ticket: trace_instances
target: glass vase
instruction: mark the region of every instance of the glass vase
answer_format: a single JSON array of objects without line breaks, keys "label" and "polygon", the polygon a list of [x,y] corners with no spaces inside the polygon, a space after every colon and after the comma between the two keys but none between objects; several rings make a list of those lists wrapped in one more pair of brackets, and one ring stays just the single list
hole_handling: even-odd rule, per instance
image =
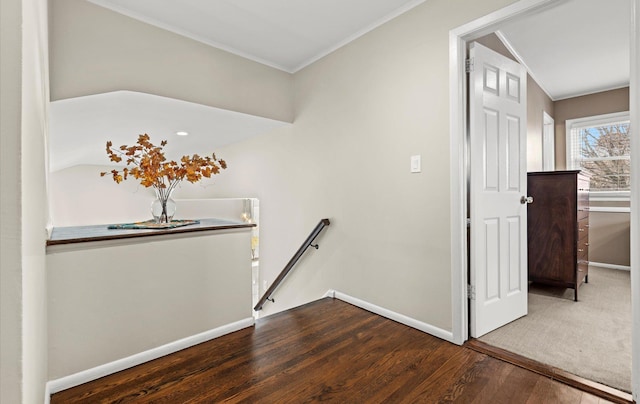
[{"label": "glass vase", "polygon": [[165,188],[154,188],[156,198],[151,205],[151,212],[155,223],[170,223],[176,211],[177,207],[175,201],[171,198],[173,189],[169,190]]}]

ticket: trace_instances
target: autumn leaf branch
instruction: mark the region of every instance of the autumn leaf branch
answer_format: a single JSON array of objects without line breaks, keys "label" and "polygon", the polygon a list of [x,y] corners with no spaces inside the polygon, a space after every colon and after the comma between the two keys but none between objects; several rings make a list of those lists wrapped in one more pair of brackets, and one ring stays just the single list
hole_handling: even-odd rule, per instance
[{"label": "autumn leaf branch", "polygon": [[[201,157],[197,154],[182,157],[179,163],[175,161],[167,161],[162,148],[168,143],[165,139],[158,147],[151,143],[149,134],[143,134],[138,137],[137,143],[132,146],[123,145],[114,149],[111,141],[106,142],[106,152],[112,162],[119,163],[125,160],[127,166],[121,170],[114,169],[110,172],[114,181],[119,183],[132,177],[140,181],[140,184],[146,187],[153,187],[158,191],[160,198],[167,197],[179,182],[185,179],[193,184],[204,177],[209,178],[213,175],[219,174],[221,169],[226,169],[228,164],[222,159],[218,159],[214,153],[210,156]],[[108,172],[101,172],[100,176],[106,176]],[[131,164],[132,168],[128,168]]]}]

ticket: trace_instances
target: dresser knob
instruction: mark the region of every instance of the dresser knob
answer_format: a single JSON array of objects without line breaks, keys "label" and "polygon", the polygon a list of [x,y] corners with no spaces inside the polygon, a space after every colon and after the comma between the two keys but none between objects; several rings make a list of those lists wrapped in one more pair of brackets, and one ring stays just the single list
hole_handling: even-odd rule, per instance
[{"label": "dresser knob", "polygon": [[584,252],[584,250],[582,249],[578,249],[578,252]]}]

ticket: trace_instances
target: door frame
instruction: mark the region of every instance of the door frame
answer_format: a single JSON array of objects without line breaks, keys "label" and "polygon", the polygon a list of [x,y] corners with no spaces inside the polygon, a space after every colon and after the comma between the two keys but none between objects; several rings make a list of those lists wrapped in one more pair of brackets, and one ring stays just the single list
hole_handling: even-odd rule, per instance
[{"label": "door frame", "polygon": [[[467,89],[465,65],[467,43],[498,30],[501,24],[560,4],[567,0],[520,0],[495,12],[454,29],[449,34],[450,122],[450,177],[451,227],[452,327],[453,343],[462,344],[468,339],[467,268],[467,202],[468,198],[467,183],[468,175],[467,171],[468,151],[466,143],[467,129]],[[631,128],[640,128],[640,51],[636,50],[640,43],[640,0],[629,0],[631,4],[631,25],[630,36],[631,42],[630,99]],[[631,224],[631,243],[636,245],[640,243],[640,215],[634,214],[640,210],[640,158],[632,159]],[[632,340],[640,340],[640,272],[631,270],[631,275],[633,324],[632,329]],[[640,402],[640,344],[632,344],[632,390],[634,399]],[[631,152],[634,156],[640,156],[640,137],[632,137]],[[640,267],[640,251],[631,251],[631,268]]]},{"label": "door frame", "polygon": [[[554,118],[550,116],[547,112],[543,110],[543,125],[542,148],[542,155],[543,159],[542,164],[542,171],[551,171],[555,170],[555,160],[556,156],[555,149],[555,122]],[[547,162],[549,161],[549,148],[552,152],[552,157],[550,160],[551,167],[547,166]],[[551,136],[549,140],[549,132],[550,131]]]}]

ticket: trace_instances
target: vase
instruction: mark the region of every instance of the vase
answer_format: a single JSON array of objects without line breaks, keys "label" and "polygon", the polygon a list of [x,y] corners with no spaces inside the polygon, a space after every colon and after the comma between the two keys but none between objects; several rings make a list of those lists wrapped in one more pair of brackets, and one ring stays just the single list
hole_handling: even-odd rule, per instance
[{"label": "vase", "polygon": [[176,203],[171,197],[173,189],[168,190],[165,188],[154,188],[156,198],[151,205],[151,211],[155,223],[170,223],[176,211],[177,207]]}]

